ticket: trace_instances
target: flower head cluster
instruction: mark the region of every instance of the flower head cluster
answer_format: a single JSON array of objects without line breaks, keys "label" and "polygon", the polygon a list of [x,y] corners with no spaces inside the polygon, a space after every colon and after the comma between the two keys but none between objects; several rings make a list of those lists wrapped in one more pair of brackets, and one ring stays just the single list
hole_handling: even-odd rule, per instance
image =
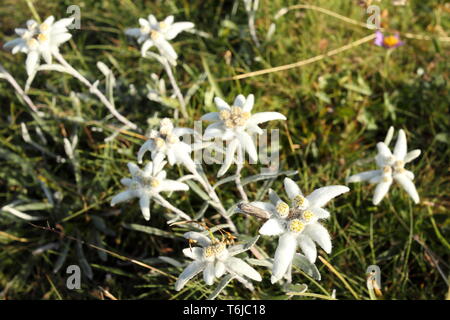
[{"label": "flower head cluster", "polygon": [[166,179],[166,171],[162,170],[167,161],[161,161],[161,158],[157,158],[153,162],[149,162],[142,171],[135,163],[128,163],[128,168],[132,178],[122,178],[121,183],[128,188],[127,190],[120,193],[113,197],[110,204],[113,206],[118,203],[126,201],[135,198],[139,198],[140,209],[145,219],[150,221],[150,204],[152,197],[156,196],[161,192],[182,191],[186,191],[190,188],[186,184],[174,180]]},{"label": "flower head cluster", "polygon": [[378,153],[374,160],[380,169],[363,172],[349,177],[346,182],[356,182],[367,181],[377,184],[373,198],[373,204],[378,205],[388,192],[393,181],[394,180],[403,187],[406,192],[408,193],[415,203],[419,203],[420,199],[415,186],[413,182],[414,176],[413,172],[405,169],[404,165],[415,159],[420,155],[421,151],[416,149],[407,153],[407,142],[405,132],[400,128],[393,154],[388,147],[394,130],[392,126],[384,142],[379,142],[377,145]]},{"label": "flower head cluster", "polygon": [[225,242],[215,239],[212,240],[203,234],[195,232],[187,232],[184,237],[192,240],[200,245],[200,247],[187,248],[183,250],[184,255],[194,260],[187,267],[180,275],[175,284],[175,289],[178,291],[182,289],[188,281],[201,272],[203,272],[203,278],[207,285],[213,285],[214,279],[222,277],[225,273],[229,273],[238,277],[247,277],[256,281],[261,281],[262,279],[259,273],[253,268],[241,259],[234,256],[249,249],[241,245],[236,245],[228,247]]},{"label": "flower head cluster", "polygon": [[192,147],[185,142],[181,141],[180,137],[184,135],[194,134],[193,129],[175,127],[170,119],[165,118],[160,121],[159,130],[152,130],[150,134],[150,139],[143,144],[138,152],[137,158],[139,163],[142,163],[142,158],[147,151],[151,151],[151,156],[153,160],[158,158],[163,159],[166,157],[170,165],[173,165],[179,163],[184,165],[190,172],[195,171],[195,164],[190,155],[192,151]]},{"label": "flower head cluster", "polygon": [[73,18],[67,18],[56,21],[54,17],[50,15],[43,23],[39,24],[34,20],[28,20],[26,24],[26,28],[19,28],[15,29],[16,34],[20,36],[20,37],[5,43],[4,47],[11,49],[13,54],[20,52],[27,53],[26,68],[28,75],[31,75],[39,65],[41,55],[47,64],[51,64],[53,55],[59,52],[59,46],[70,39],[71,35],[68,31],[67,27],[72,23]]},{"label": "flower head cluster", "polygon": [[264,224],[259,231],[260,235],[279,236],[279,242],[275,254],[272,275],[272,283],[279,281],[288,271],[293,259],[298,245],[311,263],[315,262],[317,254],[315,242],[321,246],[327,253],[331,252],[332,245],[329,233],[319,221],[321,219],[325,219],[329,217],[329,212],[322,207],[335,197],[349,191],[348,187],[339,185],[323,187],[315,190],[309,195],[305,197],[296,183],[289,178],[285,178],[284,183],[285,190],[291,202],[291,207],[279,197],[272,189],[269,194],[270,202],[253,202],[252,204],[271,213],[271,217]]},{"label": "flower head cluster", "polygon": [[375,45],[390,49],[398,47],[404,45],[404,42],[400,40],[400,38],[398,34],[386,36],[380,31],[376,31],[376,37],[374,41]]},{"label": "flower head cluster", "polygon": [[251,136],[253,133],[262,134],[262,130],[257,124],[273,120],[286,120],[285,116],[277,112],[263,112],[251,114],[254,103],[254,94],[249,94],[246,99],[243,95],[237,95],[232,106],[217,96],[214,100],[219,112],[213,112],[205,114],[200,120],[213,121],[214,123],[208,126],[204,135],[205,139],[219,138],[224,141],[228,142],[224,163],[218,173],[219,177],[223,175],[229,168],[234,161],[234,157],[236,152],[243,157],[244,152],[247,152],[251,160],[256,162],[258,157],[256,148]]},{"label": "flower head cluster", "polygon": [[147,19],[140,18],[139,20],[140,28],[130,28],[125,30],[125,33],[130,36],[137,38],[138,43],[142,44],[141,51],[142,56],[145,56],[146,52],[153,46],[157,48],[162,56],[166,58],[174,65],[176,64],[176,60],[178,56],[169,41],[175,38],[180,32],[194,28],[194,24],[190,22],[178,22],[174,23],[174,16],[169,16],[162,21],[158,22],[154,15],[149,15]]}]

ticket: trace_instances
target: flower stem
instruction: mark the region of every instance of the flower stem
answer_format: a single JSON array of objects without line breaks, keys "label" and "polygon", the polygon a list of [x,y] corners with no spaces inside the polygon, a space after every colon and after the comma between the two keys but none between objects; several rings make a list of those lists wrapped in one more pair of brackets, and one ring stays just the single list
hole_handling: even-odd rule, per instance
[{"label": "flower stem", "polygon": [[223,206],[217,194],[207,179],[204,179],[200,173],[196,169],[195,171],[191,171],[195,178],[203,187],[208,194],[212,201],[212,204],[219,212],[229,225],[230,229],[232,232],[236,232],[237,230],[236,226],[228,215],[227,212]]},{"label": "flower stem", "polygon": [[[188,116],[186,108],[186,104],[183,96],[174,76],[172,70],[171,66],[166,58],[162,57],[162,58],[158,60],[162,63],[168,76],[173,89],[179,101],[181,113],[182,113],[183,117],[187,118]],[[176,114],[175,118],[178,118],[178,115]]]},{"label": "flower stem", "polygon": [[117,111],[115,107],[97,87],[89,82],[89,81],[74,68],[69,64],[59,52],[53,53],[53,54],[60,64],[65,68],[67,73],[68,73],[77,79],[89,88],[90,92],[97,96],[100,100],[107,108],[111,114],[124,124],[132,129],[137,129],[137,125],[133,123],[123,116]]},{"label": "flower stem", "polygon": [[189,221],[193,219],[188,215],[186,213],[170,204],[170,203],[161,196],[158,194],[153,197],[162,205],[162,206],[172,211],[178,215],[185,220]]},{"label": "flower stem", "polygon": [[0,78],[3,78],[10,83],[19,95],[30,108],[33,111],[39,116],[42,114],[39,111],[36,106],[30,98],[24,91],[16,81],[12,75],[0,64]]},{"label": "flower stem", "polygon": [[237,189],[239,192],[243,201],[248,202],[248,198],[243,187],[241,180],[241,171],[243,168],[243,157],[242,150],[243,149],[239,148],[237,150],[237,159],[238,157],[236,175],[235,182]]}]

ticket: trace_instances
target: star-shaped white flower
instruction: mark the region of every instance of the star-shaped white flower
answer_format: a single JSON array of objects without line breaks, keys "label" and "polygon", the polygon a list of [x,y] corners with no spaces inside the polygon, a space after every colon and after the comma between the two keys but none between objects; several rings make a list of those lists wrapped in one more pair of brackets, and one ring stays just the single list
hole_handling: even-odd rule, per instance
[{"label": "star-shaped white flower", "polygon": [[180,32],[194,28],[194,24],[190,22],[178,22],[174,23],[174,16],[169,16],[159,23],[153,14],[149,15],[147,20],[142,18],[139,19],[140,28],[130,28],[125,30],[125,33],[130,36],[137,38],[138,43],[142,44],[141,51],[142,56],[145,56],[145,54],[152,46],[156,46],[162,56],[166,58],[174,65],[176,64],[177,54],[173,48],[169,41],[175,38]]},{"label": "star-shaped white flower", "polygon": [[[254,94],[249,94],[246,99],[243,95],[237,95],[231,108],[225,101],[217,96],[214,101],[219,111],[208,113],[201,117],[201,120],[210,121],[214,121],[214,123],[208,126],[204,135],[204,139],[220,138],[222,140],[228,142],[224,163],[218,173],[218,177],[222,176],[229,168],[233,162],[236,151],[243,156],[246,151],[253,162],[257,162],[258,158],[256,147],[251,136],[254,133],[259,134],[263,133],[262,129],[257,125],[261,123],[273,120],[286,120],[285,116],[277,112],[263,112],[251,114],[254,103]],[[244,159],[237,159],[241,161]]]},{"label": "star-shaped white flower", "polygon": [[235,245],[227,248],[225,243],[217,240],[213,241],[203,234],[195,232],[189,232],[183,235],[185,238],[193,240],[201,246],[199,247],[187,248],[183,250],[184,255],[194,260],[187,267],[180,275],[175,284],[175,289],[178,291],[182,289],[188,281],[201,272],[203,272],[203,278],[207,285],[212,285],[215,279],[223,276],[227,272],[239,278],[243,277],[247,277],[258,282],[262,280],[261,275],[253,268],[241,259],[234,256],[249,249],[252,246]]},{"label": "star-shaped white flower", "polygon": [[174,180],[166,179],[166,171],[162,170],[166,162],[159,158],[152,162],[149,162],[142,171],[136,164],[129,162],[127,166],[132,177],[130,178],[122,178],[121,183],[129,189],[114,196],[111,201],[111,205],[113,206],[118,203],[126,201],[135,198],[139,198],[140,209],[145,219],[150,221],[150,203],[152,198],[155,197],[160,198],[159,192],[186,191],[189,189],[188,185]]},{"label": "star-shaped white flower", "polygon": [[284,183],[285,190],[291,202],[291,207],[279,198],[277,194],[272,190],[269,191],[269,197],[271,202],[253,202],[251,204],[267,211],[271,213],[271,217],[264,224],[258,232],[263,235],[274,236],[279,236],[278,246],[275,253],[271,279],[272,283],[279,281],[289,270],[291,265],[298,245],[311,263],[315,262],[317,255],[317,250],[314,241],[321,246],[327,253],[331,252],[332,246],[330,236],[326,229],[322,224],[318,222],[321,219],[326,219],[331,215],[328,211],[322,208],[332,199],[340,195],[349,191],[348,187],[339,185],[323,187],[315,190],[309,195],[305,197],[296,183],[289,178],[285,178]]},{"label": "star-shaped white flower", "polygon": [[415,186],[413,182],[414,176],[413,172],[405,169],[405,165],[418,157],[422,153],[418,148],[407,153],[407,144],[405,132],[400,128],[398,136],[394,149],[393,154],[388,147],[393,134],[392,126],[384,142],[377,143],[378,155],[374,158],[379,169],[364,172],[351,176],[347,179],[347,183],[366,181],[377,184],[374,192],[373,201],[373,205],[378,205],[388,192],[393,181],[394,180],[403,187],[416,204],[421,202]]},{"label": "star-shaped white flower", "polygon": [[71,24],[74,18],[66,18],[54,22],[55,18],[50,15],[43,23],[39,24],[34,20],[27,20],[27,28],[16,28],[15,31],[20,37],[5,43],[4,47],[11,49],[13,54],[20,52],[27,53],[26,66],[27,74],[30,75],[34,72],[39,65],[41,55],[47,64],[51,64],[53,55],[59,52],[59,46],[70,39],[72,36],[68,31],[67,27]]},{"label": "star-shaped white flower", "polygon": [[151,156],[154,161],[158,158],[164,159],[166,156],[170,165],[181,164],[185,166],[188,170],[192,172],[196,171],[195,163],[191,157],[192,147],[188,144],[180,140],[180,136],[194,134],[194,129],[175,127],[170,119],[165,118],[161,120],[159,130],[152,130],[150,134],[150,139],[145,142],[141,147],[137,154],[138,163],[142,163],[142,158],[147,151],[151,151]]}]

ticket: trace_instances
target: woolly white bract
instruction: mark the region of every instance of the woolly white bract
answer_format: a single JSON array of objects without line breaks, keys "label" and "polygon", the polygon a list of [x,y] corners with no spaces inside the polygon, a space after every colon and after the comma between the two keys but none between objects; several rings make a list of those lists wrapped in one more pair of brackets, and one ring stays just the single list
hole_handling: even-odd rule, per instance
[{"label": "woolly white bract", "polygon": [[225,273],[229,273],[235,276],[238,280],[244,276],[256,281],[261,281],[262,279],[259,273],[253,268],[240,258],[234,256],[249,249],[241,245],[235,245],[227,248],[225,243],[217,240],[213,241],[203,234],[196,232],[189,232],[184,235],[185,238],[193,240],[201,246],[199,247],[187,248],[183,250],[184,255],[193,260],[181,274],[175,284],[175,289],[178,291],[182,289],[188,281],[201,272],[203,272],[203,279],[207,285],[213,285],[215,278],[221,278]]},{"label": "woolly white bract", "polygon": [[279,236],[279,242],[275,254],[271,279],[272,283],[276,282],[282,278],[289,270],[296,251],[297,245],[301,248],[305,255],[311,263],[315,262],[317,254],[315,242],[321,246],[327,253],[331,252],[332,245],[329,233],[318,221],[329,217],[329,212],[322,208],[332,199],[344,193],[350,191],[348,187],[339,185],[323,187],[315,190],[309,195],[305,197],[296,183],[289,178],[285,178],[284,183],[285,190],[291,202],[291,207],[286,203],[272,190],[269,191],[270,202],[253,202],[252,204],[271,213],[271,217],[264,224],[259,231],[260,234],[270,236]]},{"label": "woolly white bract", "polygon": [[373,201],[373,205],[378,205],[388,192],[394,179],[406,191],[416,204],[420,202],[420,199],[413,181],[414,177],[414,173],[404,168],[405,164],[409,163],[418,157],[422,153],[418,148],[407,153],[407,142],[405,132],[400,128],[397,140],[393,154],[388,147],[392,137],[394,129],[391,127],[384,142],[377,143],[378,153],[374,159],[379,169],[364,172],[348,177],[347,183],[366,181],[377,184],[374,192]]},{"label": "woolly white bract", "polygon": [[20,52],[27,53],[26,68],[28,75],[32,75],[39,65],[41,55],[47,64],[51,64],[53,55],[59,52],[59,46],[69,40],[72,36],[68,31],[67,27],[73,22],[73,18],[66,18],[54,22],[55,18],[50,15],[43,23],[39,24],[34,20],[27,20],[27,28],[16,28],[15,31],[20,37],[5,43],[4,47],[11,49],[13,54]]},{"label": "woolly white bract", "polygon": [[168,179],[166,179],[166,171],[162,170],[166,162],[159,158],[156,159],[156,160],[147,164],[142,171],[135,163],[128,163],[128,168],[132,178],[122,178],[121,183],[129,189],[120,193],[113,197],[110,204],[113,206],[118,203],[126,201],[135,198],[139,198],[139,203],[142,214],[146,220],[150,220],[150,204],[152,197],[158,196],[160,192],[182,191],[186,191],[190,188],[184,183]]},{"label": "woolly white bract", "polygon": [[251,114],[254,103],[254,94],[249,94],[246,99],[243,95],[237,95],[232,106],[217,96],[214,101],[219,111],[208,113],[202,116],[200,120],[213,121],[214,123],[209,125],[205,130],[204,139],[219,138],[228,143],[224,162],[218,173],[218,178],[226,173],[229,168],[234,161],[234,157],[237,151],[239,162],[243,162],[243,157],[246,152],[254,163],[258,161],[258,156],[255,144],[251,136],[253,134],[263,134],[262,129],[257,125],[272,120],[286,120],[285,116],[277,112],[263,112]]},{"label": "woolly white bract", "polygon": [[141,51],[142,56],[145,56],[146,52],[153,46],[157,48],[162,56],[166,58],[171,64],[175,65],[178,56],[169,41],[175,38],[180,32],[194,28],[194,24],[190,22],[174,22],[174,16],[167,16],[163,21],[158,22],[154,15],[149,15],[147,20],[142,18],[139,19],[140,28],[130,28],[125,30],[126,34],[135,38],[137,38],[138,43],[142,44]]}]

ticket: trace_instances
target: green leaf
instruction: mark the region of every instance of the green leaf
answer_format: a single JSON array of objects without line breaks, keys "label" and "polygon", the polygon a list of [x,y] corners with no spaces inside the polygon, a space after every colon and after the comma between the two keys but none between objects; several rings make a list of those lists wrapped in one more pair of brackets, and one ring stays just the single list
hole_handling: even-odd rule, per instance
[{"label": "green leaf", "polygon": [[174,239],[179,239],[175,235],[169,232],[158,229],[153,227],[136,224],[129,224],[123,223],[122,225],[124,228],[136,231],[142,232],[153,235]]}]

